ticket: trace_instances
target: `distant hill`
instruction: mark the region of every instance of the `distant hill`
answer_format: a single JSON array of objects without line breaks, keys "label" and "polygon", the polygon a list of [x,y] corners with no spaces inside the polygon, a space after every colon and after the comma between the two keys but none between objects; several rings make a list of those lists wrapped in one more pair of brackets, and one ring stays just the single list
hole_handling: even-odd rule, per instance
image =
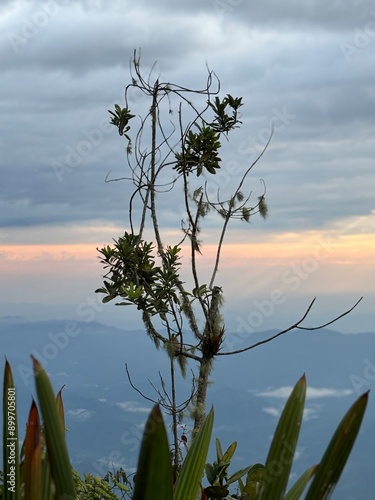
[{"label": "distant hill", "polygon": [[[63,394],[67,419],[68,439],[73,465],[81,472],[103,474],[113,466],[123,466],[129,472],[135,467],[144,422],[151,405],[130,387],[124,370],[127,362],[134,384],[150,397],[157,397],[148,380],[157,385],[159,381],[159,369],[168,384],[168,364],[164,353],[156,351],[144,331],[127,331],[94,322],[47,321],[32,322],[20,317],[1,317],[0,322],[1,351],[11,363],[16,381],[18,402],[21,412],[19,429],[22,433],[34,389],[30,358],[31,352],[43,363],[57,391],[65,383]],[[305,418],[300,439],[295,472],[299,473],[319,460],[328,441],[341,418],[360,392],[375,388],[375,335],[371,333],[345,335],[329,330],[312,332],[297,331],[288,333],[272,342],[238,355],[218,357],[212,377],[208,405],[215,405],[215,420],[214,437],[219,436],[225,447],[235,440],[239,442],[234,465],[239,468],[265,459],[269,443],[288,390],[306,372],[309,389]],[[375,457],[375,403],[371,394],[363,427],[339,486],[332,498],[339,499],[372,499],[375,486],[375,477],[372,470]],[[268,337],[275,332],[263,332],[244,338],[228,333],[227,346],[239,349]],[[190,392],[190,382],[181,380],[179,386],[183,400]],[[3,371],[4,360],[2,356],[0,365]]]}]

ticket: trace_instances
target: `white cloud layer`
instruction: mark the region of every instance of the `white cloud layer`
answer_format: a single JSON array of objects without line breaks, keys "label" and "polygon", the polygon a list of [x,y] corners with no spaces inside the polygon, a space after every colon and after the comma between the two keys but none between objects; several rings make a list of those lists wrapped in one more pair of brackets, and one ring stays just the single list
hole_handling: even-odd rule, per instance
[{"label": "white cloud layer", "polygon": [[126,412],[137,413],[148,413],[150,412],[150,408],[140,406],[139,403],[131,401],[126,401],[128,402],[116,402],[116,405],[120,408]]},{"label": "white cloud layer", "polygon": [[[307,387],[306,396],[306,400],[316,399],[336,397],[336,398],[345,397],[352,395],[354,391],[350,389],[319,388],[311,387]],[[254,392],[255,395],[261,397],[267,397],[279,399],[287,399],[290,395],[293,389],[293,386],[284,386],[279,388],[260,392]]]},{"label": "white cloud layer", "polygon": [[[274,136],[270,149],[254,175],[253,183],[261,176],[267,183],[272,216],[264,231],[328,226],[343,217],[369,215],[373,209],[372,185],[375,179],[371,160],[374,155],[373,130],[374,92],[375,11],[370,1],[327,3],[320,1],[302,3],[297,10],[294,2],[222,2],[177,4],[167,1],[117,2],[52,0],[41,2],[16,1],[2,3],[0,51],[2,70],[0,168],[2,172],[0,207],[5,227],[84,224],[122,220],[127,207],[124,199],[131,188],[125,184],[105,185],[104,178],[110,170],[120,172],[125,162],[122,145],[115,132],[105,132],[85,157],[75,157],[75,165],[59,183],[52,166],[54,162],[61,162],[108,119],[107,109],[120,100],[124,87],[129,80],[128,64],[134,49],[142,47],[142,63],[147,71],[155,61],[162,77],[184,85],[201,87],[205,79],[205,62],[221,77],[223,92],[244,96],[243,127],[235,133],[223,156],[223,180],[229,161],[245,166],[251,159],[247,151],[264,141],[269,121],[279,112],[291,116]],[[133,103],[135,112],[144,104],[138,100]]]},{"label": "white cloud layer", "polygon": [[95,413],[94,411],[88,409],[84,409],[80,408],[82,409],[73,410],[69,410],[66,412],[67,416],[80,421],[86,421],[90,419]]}]

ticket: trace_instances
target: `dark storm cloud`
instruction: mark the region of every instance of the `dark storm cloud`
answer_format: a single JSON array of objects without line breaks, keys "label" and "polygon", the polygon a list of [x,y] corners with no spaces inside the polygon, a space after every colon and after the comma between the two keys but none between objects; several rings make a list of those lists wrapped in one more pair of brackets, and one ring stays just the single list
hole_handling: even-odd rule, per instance
[{"label": "dark storm cloud", "polygon": [[[374,8],[373,3],[368,0],[337,0],[329,2],[322,0],[308,0],[303,2],[299,2],[295,0],[289,0],[282,2],[275,0],[270,0],[265,3],[260,0],[251,2],[243,1],[232,2],[232,10],[229,0],[224,3],[223,13],[227,4],[227,15],[231,14],[243,22],[252,26],[273,27],[279,29],[281,27],[296,30],[314,29],[330,31],[330,32],[351,30],[356,24],[360,25],[365,24],[371,19],[371,12]],[[220,6],[222,2],[213,2],[214,5]]]},{"label": "dark storm cloud", "polygon": [[[2,181],[0,185],[1,225],[9,227],[45,224],[90,224],[94,221],[110,221],[124,225],[131,188],[126,182],[105,184],[105,176],[111,171],[112,178],[126,174],[125,144],[114,130],[109,130],[107,110],[122,102],[124,86],[129,82],[129,64],[134,48],[142,47],[142,61],[146,76],[155,60],[159,61],[151,78],[161,75],[178,83],[201,87],[207,75],[206,61],[221,79],[223,93],[244,96],[243,127],[234,133],[223,154],[222,174],[211,182],[223,192],[229,192],[234,183],[228,164],[235,161],[242,170],[254,159],[254,151],[260,151],[273,124],[277,126],[271,146],[251,178],[252,183],[266,180],[272,216],[262,230],[304,229],[323,226],[350,215],[368,215],[373,208],[372,197],[374,148],[371,134],[375,103],[374,78],[375,17],[371,2],[244,2],[232,0],[180,3],[73,1],[52,0],[44,2],[8,2],[2,5],[2,33],[0,55],[2,61],[0,143]],[[165,220],[169,220],[171,203],[175,206],[180,196],[177,192],[174,198],[160,195],[157,200],[165,210]],[[135,93],[131,102],[132,111],[142,114],[149,104]]]}]

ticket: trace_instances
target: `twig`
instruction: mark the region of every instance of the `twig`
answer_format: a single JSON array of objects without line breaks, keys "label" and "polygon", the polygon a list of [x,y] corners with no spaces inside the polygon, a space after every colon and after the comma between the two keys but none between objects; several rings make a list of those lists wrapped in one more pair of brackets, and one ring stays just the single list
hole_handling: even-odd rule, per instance
[{"label": "twig", "polygon": [[350,309],[338,316],[332,320],[320,326],[316,327],[303,327],[299,326],[307,317],[312,307],[316,300],[316,298],[314,298],[308,307],[301,319],[286,329],[264,340],[260,341],[245,348],[233,351],[227,352],[220,352],[215,355],[220,356],[236,354],[244,352],[259,346],[267,343],[273,340],[282,335],[295,329],[308,330],[315,330],[320,329],[333,323],[337,321],[341,318],[350,313],[359,303],[363,297],[361,297]]}]

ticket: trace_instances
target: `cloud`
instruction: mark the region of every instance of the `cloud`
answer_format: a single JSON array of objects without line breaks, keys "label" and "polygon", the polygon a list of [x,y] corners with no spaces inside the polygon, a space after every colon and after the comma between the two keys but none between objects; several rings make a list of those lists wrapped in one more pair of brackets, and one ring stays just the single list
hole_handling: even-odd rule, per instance
[{"label": "cloud", "polygon": [[[372,195],[368,187],[372,180],[371,162],[359,161],[366,139],[365,131],[371,123],[373,66],[360,56],[355,71],[351,71],[339,47],[345,24],[365,22],[370,13],[370,3],[363,2],[360,8],[352,3],[328,16],[334,7],[311,2],[296,10],[293,1],[282,7],[270,1],[266,10],[260,2],[251,3],[251,16],[243,15],[250,6],[242,2],[227,11],[225,21],[221,21],[214,2],[210,8],[191,5],[170,9],[167,1],[156,6],[149,1],[125,7],[117,2],[108,5],[101,2],[56,2],[56,12],[44,22],[38,12],[44,9],[39,2],[14,2],[3,22],[5,33],[29,33],[26,44],[15,55],[8,37],[1,38],[0,49],[3,63],[4,129],[1,146],[5,178],[1,188],[2,212],[8,214],[3,223],[6,227],[54,224],[90,223],[94,220],[122,220],[127,207],[123,200],[130,197],[131,186],[126,183],[104,185],[107,172],[124,172],[118,164],[126,165],[121,143],[114,130],[100,131],[101,124],[108,120],[107,109],[120,100],[124,86],[129,81],[128,66],[134,47],[142,46],[142,60],[146,75],[154,60],[158,60],[157,71],[181,84],[200,86],[205,78],[205,61],[214,69],[222,80],[223,90],[244,96],[244,126],[236,132],[223,154],[223,174],[216,177],[215,182],[222,192],[226,192],[227,162],[237,162],[243,169],[253,157],[244,151],[264,145],[265,132],[276,111],[294,117],[274,138],[270,149],[256,174],[265,178],[268,188],[272,216],[262,230],[273,231],[285,228],[321,227],[341,218],[343,213],[368,216]],[[175,195],[160,200],[160,207],[167,210],[179,197]],[[369,134],[365,156],[371,159],[373,148]],[[348,182],[354,162],[357,176]],[[26,30],[27,22],[39,26]],[[102,139],[92,139],[99,129]],[[169,223],[166,212],[162,218]]]},{"label": "cloud", "polygon": [[[236,224],[228,239],[232,244],[261,241],[265,237],[292,233],[303,240],[309,232],[345,234],[352,220],[358,222],[350,232],[362,236],[372,231],[375,144],[373,140],[375,15],[373,5],[369,0],[321,3],[316,0],[298,4],[291,0],[280,3],[275,0],[191,2],[152,1],[50,0],[44,2],[15,0],[1,2],[0,58],[1,62],[0,168],[2,179],[0,186],[0,243],[6,245],[81,244],[119,236],[128,225],[128,203],[134,188],[127,181],[105,183],[108,172],[111,179],[128,175],[124,141],[108,123],[108,111],[116,103],[123,104],[125,86],[130,82],[129,65],[134,49],[142,48],[141,66],[147,78],[156,60],[151,80],[159,77],[188,87],[201,88],[207,77],[206,63],[221,78],[221,93],[243,96],[242,124],[223,145],[221,172],[208,180],[214,194],[218,188],[223,196],[230,196],[243,173],[263,147],[273,124],[277,126],[269,149],[251,173],[246,190],[251,191],[254,201],[262,188],[260,177],[266,184],[270,214],[267,221],[252,219],[251,226]],[[182,214],[181,191],[158,194],[159,224],[171,235],[179,231]],[[151,105],[142,95],[135,93],[130,98],[131,111],[142,116]],[[201,233],[207,230],[210,242],[217,240],[218,221],[208,217]],[[368,247],[367,238],[358,242],[358,248]],[[272,248],[274,260],[278,253],[276,243]],[[143,149],[150,146],[146,132]],[[17,284],[13,291],[13,297],[20,292]]]},{"label": "cloud", "polygon": [[[320,407],[312,407],[308,408],[305,408],[303,414],[303,419],[306,421],[313,420],[319,418]],[[263,406],[262,411],[270,415],[279,419],[283,410],[282,406],[279,407],[264,407]]]},{"label": "cloud", "polygon": [[149,407],[145,407],[139,406],[139,403],[131,401],[126,401],[128,402],[117,402],[116,405],[122,409],[127,412],[136,413],[147,413],[151,412]]},{"label": "cloud", "polygon": [[268,414],[275,417],[280,417],[282,409],[277,408],[273,407],[265,407],[261,410]]},{"label": "cloud", "polygon": [[86,409],[79,409],[75,410],[68,410],[67,412],[67,416],[79,421],[86,421],[90,419],[95,413],[94,411]]},{"label": "cloud", "polygon": [[[349,389],[318,388],[311,387],[307,387],[306,396],[306,400],[334,397],[338,398],[350,396],[353,392],[353,390]],[[290,395],[293,389],[293,386],[284,386],[279,388],[265,391],[258,392],[254,392],[255,395],[261,397],[267,397],[279,399],[287,399]]]}]

